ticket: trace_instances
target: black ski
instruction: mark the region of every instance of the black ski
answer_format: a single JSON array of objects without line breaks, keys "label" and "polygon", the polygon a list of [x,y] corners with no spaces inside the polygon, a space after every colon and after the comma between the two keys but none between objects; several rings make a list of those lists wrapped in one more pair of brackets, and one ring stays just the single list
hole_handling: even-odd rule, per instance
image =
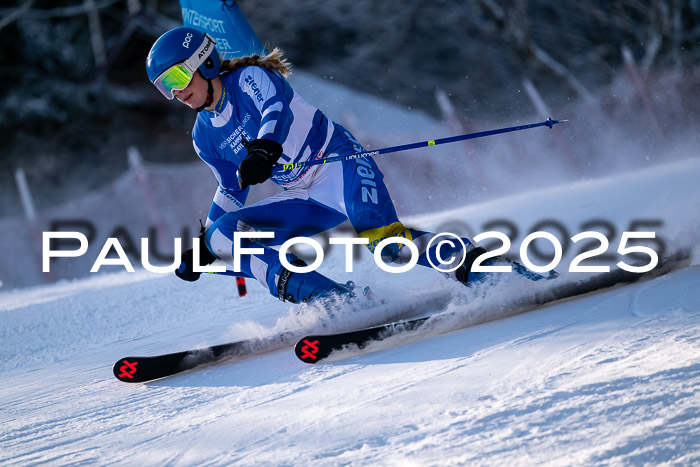
[{"label": "black ski", "polygon": [[143,383],[171,376],[198,367],[281,349],[290,345],[296,341],[299,335],[289,332],[265,338],[245,340],[211,346],[204,348],[154,356],[126,357],[119,360],[113,365],[113,372],[116,378],[123,382],[132,383]]},{"label": "black ski", "polygon": [[[297,330],[280,333],[263,338],[245,340],[167,354],[150,356],[132,356],[119,359],[113,366],[114,376],[122,382],[131,383],[144,383],[171,376],[200,367],[232,360],[239,360],[243,358],[291,347],[307,330]],[[394,308],[403,316],[414,316],[420,311],[424,312],[443,308],[450,301],[443,294],[435,293],[426,295],[420,303],[406,303],[378,305],[379,308],[385,307]],[[380,324],[370,319],[367,323]]]},{"label": "black ski", "polygon": [[369,343],[382,340],[399,333],[418,329],[431,317],[424,317],[408,320],[403,320],[387,324],[348,332],[322,335],[313,335],[307,336],[298,341],[295,346],[295,353],[300,360],[306,363],[314,364],[328,357],[333,352],[342,350],[346,346],[355,345],[360,349],[365,348]]},{"label": "black ski", "polygon": [[[602,290],[618,285],[631,283],[660,276],[673,270],[686,266],[689,262],[690,250],[682,250],[662,261],[651,271],[644,273],[635,273],[619,269],[593,276],[578,282],[565,283],[551,287],[500,305],[512,310],[511,315],[526,312],[553,302]],[[347,332],[321,335],[310,335],[302,338],[295,344],[295,353],[302,362],[314,364],[325,359],[333,353],[351,346],[363,349],[373,342],[381,341],[398,334],[422,329],[432,319],[447,318],[454,313],[449,313],[408,320],[403,320],[387,324]]]}]

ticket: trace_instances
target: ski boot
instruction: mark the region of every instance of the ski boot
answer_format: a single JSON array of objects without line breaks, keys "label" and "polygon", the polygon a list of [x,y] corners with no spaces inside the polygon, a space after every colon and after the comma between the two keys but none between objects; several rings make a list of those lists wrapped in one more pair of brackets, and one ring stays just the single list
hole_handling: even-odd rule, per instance
[{"label": "ski boot", "polygon": [[[287,301],[293,303],[303,303],[331,297],[343,297],[352,298],[354,294],[353,290],[356,286],[350,281],[346,284],[340,284],[330,279],[315,271],[304,273],[292,272],[282,267],[276,285],[278,298],[282,301]],[[307,265],[302,259],[297,259],[289,263],[295,266],[301,267]]]}]

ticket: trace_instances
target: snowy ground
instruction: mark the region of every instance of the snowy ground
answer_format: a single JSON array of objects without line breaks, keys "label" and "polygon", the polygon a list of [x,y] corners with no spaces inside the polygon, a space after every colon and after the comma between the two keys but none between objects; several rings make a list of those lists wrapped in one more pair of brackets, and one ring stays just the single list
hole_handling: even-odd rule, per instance
[{"label": "snowy ground", "polygon": [[[295,307],[273,300],[256,284],[249,282],[250,295],[240,300],[230,277],[209,276],[189,285],[171,276],[118,272],[73,282],[0,293],[0,465],[64,464],[177,465],[412,465],[565,465],[670,463],[688,465],[700,463],[700,267],[695,264],[666,276],[511,317],[491,316],[489,322],[445,334],[309,367],[297,360],[290,349],[204,369],[145,385],[126,385],[113,378],[110,366],[121,356],[167,352],[264,334],[273,330],[313,327],[318,314],[297,315]],[[668,251],[679,245],[697,246],[700,211],[700,160],[695,159],[609,179],[588,181],[409,220],[414,225],[433,230],[449,221],[464,220],[477,232],[496,218],[509,220],[520,228],[514,247],[538,220],[556,219],[574,236],[591,220],[614,225],[611,252],[632,222],[653,222]],[[443,290],[453,298],[448,310],[461,312],[467,321],[474,308],[468,293],[431,271],[415,269],[407,274],[392,275],[379,271],[365,252],[352,274],[345,273],[339,250],[328,255],[321,270],[336,278],[371,285],[380,297],[421,300],[427,291]],[[571,248],[558,269],[564,272],[575,251]]]}]

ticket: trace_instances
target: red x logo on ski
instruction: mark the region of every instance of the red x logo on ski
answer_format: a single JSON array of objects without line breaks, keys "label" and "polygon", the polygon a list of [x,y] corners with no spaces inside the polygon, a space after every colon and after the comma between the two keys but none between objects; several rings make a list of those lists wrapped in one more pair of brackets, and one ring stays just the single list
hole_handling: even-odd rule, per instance
[{"label": "red x logo on ski", "polygon": [[318,346],[319,340],[310,341],[306,339],[302,342],[306,345],[301,346],[301,359],[305,359],[309,358],[314,360],[318,358],[316,355],[319,350]]},{"label": "red x logo on ski", "polygon": [[122,363],[125,364],[120,367],[121,372],[118,376],[118,378],[123,379],[125,378],[132,379],[134,378],[133,374],[137,371],[136,367],[138,364],[138,362],[134,362],[132,363],[127,360],[123,360]]}]

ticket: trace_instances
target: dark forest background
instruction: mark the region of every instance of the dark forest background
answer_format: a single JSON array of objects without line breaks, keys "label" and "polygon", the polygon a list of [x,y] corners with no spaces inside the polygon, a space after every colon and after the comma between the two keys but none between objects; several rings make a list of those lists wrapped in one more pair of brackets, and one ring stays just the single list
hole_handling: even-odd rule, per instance
[{"label": "dark forest background", "polygon": [[[240,6],[265,44],[282,47],[296,68],[442,119],[435,92],[442,89],[453,103],[458,118],[471,122],[483,120],[508,122],[533,112],[533,104],[522,88],[532,82],[551,109],[595,99],[615,119],[614,82],[632,66],[652,91],[671,88],[681,97],[682,119],[660,122],[671,131],[697,127],[700,53],[700,0],[587,0],[556,2],[542,0],[404,1],[337,0],[239,0]],[[136,144],[147,162],[191,162],[195,158],[188,136],[193,119],[191,111],[178,103],[165,101],[145,78],[144,59],[154,40],[168,29],[182,23],[177,1],[133,0],[4,0],[0,6],[0,82],[0,132],[4,136],[0,159],[0,217],[20,214],[13,174],[16,167],[25,169],[39,208],[45,208],[109,181],[127,169],[126,148]]]}]

